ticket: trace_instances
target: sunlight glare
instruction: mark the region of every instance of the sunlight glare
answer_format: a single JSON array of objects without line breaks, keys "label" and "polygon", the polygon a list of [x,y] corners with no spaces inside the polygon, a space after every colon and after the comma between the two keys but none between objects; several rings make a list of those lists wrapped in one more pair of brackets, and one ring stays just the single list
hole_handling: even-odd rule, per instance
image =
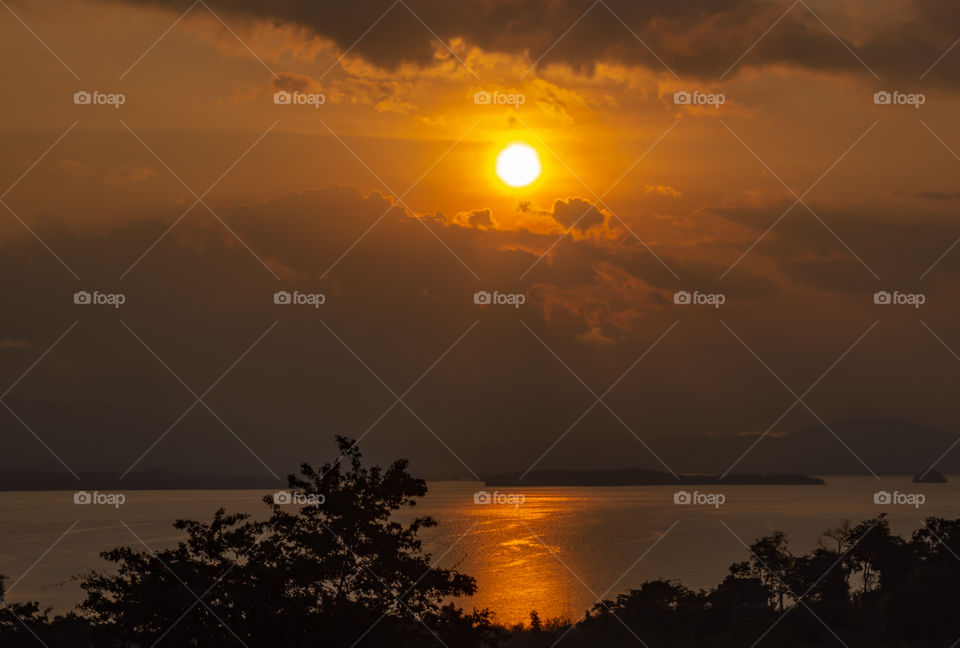
[{"label": "sunlight glare", "polygon": [[535,181],[541,173],[541,165],[538,153],[533,147],[522,143],[514,143],[509,145],[500,152],[496,160],[496,174],[504,183],[511,187],[524,187]]}]

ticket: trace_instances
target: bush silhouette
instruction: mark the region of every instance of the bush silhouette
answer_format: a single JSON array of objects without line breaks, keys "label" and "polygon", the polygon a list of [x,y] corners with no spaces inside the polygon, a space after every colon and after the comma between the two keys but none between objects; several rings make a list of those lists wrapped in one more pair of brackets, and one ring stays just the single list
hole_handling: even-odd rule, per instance
[{"label": "bush silhouette", "polygon": [[413,506],[426,492],[426,483],[409,475],[406,461],[398,461],[385,470],[363,467],[360,453],[353,442],[343,437],[337,439],[342,458],[317,470],[304,463],[299,477],[289,476],[289,490],[304,499],[324,500],[322,505],[280,506],[269,495],[263,499],[271,511],[266,521],[254,521],[244,514],[228,514],[220,508],[210,523],[180,520],[174,524],[188,536],[177,547],[152,553],[123,546],[104,553],[103,558],[117,566],[116,574],[90,573],[81,580],[87,597],[80,607],[81,616],[96,629],[100,640],[118,645],[150,645],[161,638],[167,645],[236,646],[238,638],[250,646],[283,645],[395,645],[398,640],[430,635],[444,599],[471,595],[476,587],[473,579],[454,571],[432,567],[418,537],[420,530],[437,525],[431,517],[418,517],[405,526],[391,519],[393,513]]},{"label": "bush silhouette", "polygon": [[114,569],[78,576],[86,597],[74,613],[53,619],[35,603],[5,603],[0,576],[0,646],[115,648],[166,646],[231,646],[445,648],[568,648],[645,645],[678,648],[776,647],[919,648],[955,645],[960,639],[960,617],[953,611],[960,596],[960,520],[930,518],[907,539],[892,534],[885,514],[856,524],[845,522],[823,533],[819,545],[807,554],[794,555],[784,534],[777,531],[751,544],[746,560],[731,565],[727,577],[712,590],[693,591],[674,581],[655,580],[596,604],[577,622],[544,618],[531,610],[529,625],[497,626],[489,609],[466,613],[452,601],[475,593],[475,580],[456,571],[434,567],[419,538],[421,531],[438,523],[426,516],[401,525],[393,514],[413,507],[426,492],[426,483],[410,475],[403,460],[385,469],[364,466],[354,442],[337,437],[341,458],[317,470],[304,463],[299,476],[289,477],[289,490],[300,501],[321,501],[322,505],[278,504],[271,495],[263,498],[269,514],[263,521],[218,509],[210,522],[179,520],[174,525],[186,534],[180,544],[153,553],[145,548],[118,547],[101,554]]}]

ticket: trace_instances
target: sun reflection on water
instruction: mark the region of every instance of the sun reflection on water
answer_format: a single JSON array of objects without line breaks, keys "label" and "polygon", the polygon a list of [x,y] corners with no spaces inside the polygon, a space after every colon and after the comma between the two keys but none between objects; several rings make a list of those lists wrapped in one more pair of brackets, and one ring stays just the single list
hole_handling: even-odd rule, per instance
[{"label": "sun reflection on water", "polygon": [[[524,503],[519,506],[502,505],[472,506],[465,511],[470,522],[476,524],[471,535],[479,541],[485,569],[476,575],[484,606],[495,612],[497,622],[507,624],[529,621],[529,613],[535,609],[542,618],[577,615],[582,611],[571,610],[571,600],[582,599],[584,587],[564,564],[574,557],[564,555],[564,550],[549,540],[565,526],[565,522],[579,507],[579,499],[551,493],[539,493],[535,495],[527,494]],[[576,565],[569,565],[576,572]]]}]

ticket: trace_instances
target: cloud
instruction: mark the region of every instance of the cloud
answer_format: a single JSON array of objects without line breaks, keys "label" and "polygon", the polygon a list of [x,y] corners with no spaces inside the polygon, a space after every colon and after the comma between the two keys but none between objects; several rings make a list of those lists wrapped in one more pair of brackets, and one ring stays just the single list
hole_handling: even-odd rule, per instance
[{"label": "cloud", "polygon": [[149,167],[136,167],[125,165],[111,169],[104,174],[103,179],[106,184],[116,186],[120,186],[137,184],[157,175],[156,171]]},{"label": "cloud", "polygon": [[672,187],[664,185],[646,185],[644,189],[646,193],[655,193],[674,198],[682,198],[682,193],[678,190]]},{"label": "cloud", "polygon": [[[732,70],[735,74],[749,67],[786,65],[815,71],[852,74],[874,81],[867,65],[883,79],[916,80],[944,53],[956,37],[951,26],[960,23],[960,9],[937,0],[908,0],[900,13],[884,22],[874,20],[868,33],[851,35],[851,25],[871,17],[858,5],[848,3],[814,15],[804,6],[766,0],[663,0],[642,3],[631,0],[610,0],[599,5],[588,0],[527,0],[463,0],[455,13],[439,0],[413,0],[397,5],[385,0],[350,4],[303,1],[264,3],[251,0],[209,0],[210,7],[218,13],[250,21],[291,26],[296,34],[306,32],[385,69],[395,69],[411,62],[424,67],[440,59],[453,59],[445,48],[435,42],[435,36],[459,47],[463,58],[471,46],[486,52],[528,56],[542,67],[558,63],[578,69],[591,69],[602,63],[622,63],[646,68],[672,78],[668,68],[681,77],[717,78],[743,58]],[[928,79],[955,87],[960,76],[960,58],[947,56],[929,72]],[[126,0],[132,3],[163,7],[157,0]]]},{"label": "cloud", "polygon": [[495,229],[497,225],[493,217],[492,212],[489,208],[471,210],[468,212],[461,212],[456,215],[456,222],[465,224],[471,227],[482,229]]},{"label": "cloud", "polygon": [[26,339],[17,339],[7,338],[0,341],[0,351],[17,350],[26,350],[35,348],[35,344]]},{"label": "cloud", "polygon": [[949,192],[925,191],[905,192],[899,195],[920,199],[934,201],[951,201],[960,199],[960,190]]}]

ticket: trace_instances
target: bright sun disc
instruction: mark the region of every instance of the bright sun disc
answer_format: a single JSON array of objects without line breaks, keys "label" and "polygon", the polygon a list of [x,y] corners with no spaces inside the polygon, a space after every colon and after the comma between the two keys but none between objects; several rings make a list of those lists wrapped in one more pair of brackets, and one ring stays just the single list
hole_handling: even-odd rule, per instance
[{"label": "bright sun disc", "polygon": [[527,144],[515,143],[509,145],[498,154],[496,161],[496,174],[504,183],[512,187],[523,187],[529,185],[538,178],[541,172],[541,165],[539,157],[535,149]]}]

